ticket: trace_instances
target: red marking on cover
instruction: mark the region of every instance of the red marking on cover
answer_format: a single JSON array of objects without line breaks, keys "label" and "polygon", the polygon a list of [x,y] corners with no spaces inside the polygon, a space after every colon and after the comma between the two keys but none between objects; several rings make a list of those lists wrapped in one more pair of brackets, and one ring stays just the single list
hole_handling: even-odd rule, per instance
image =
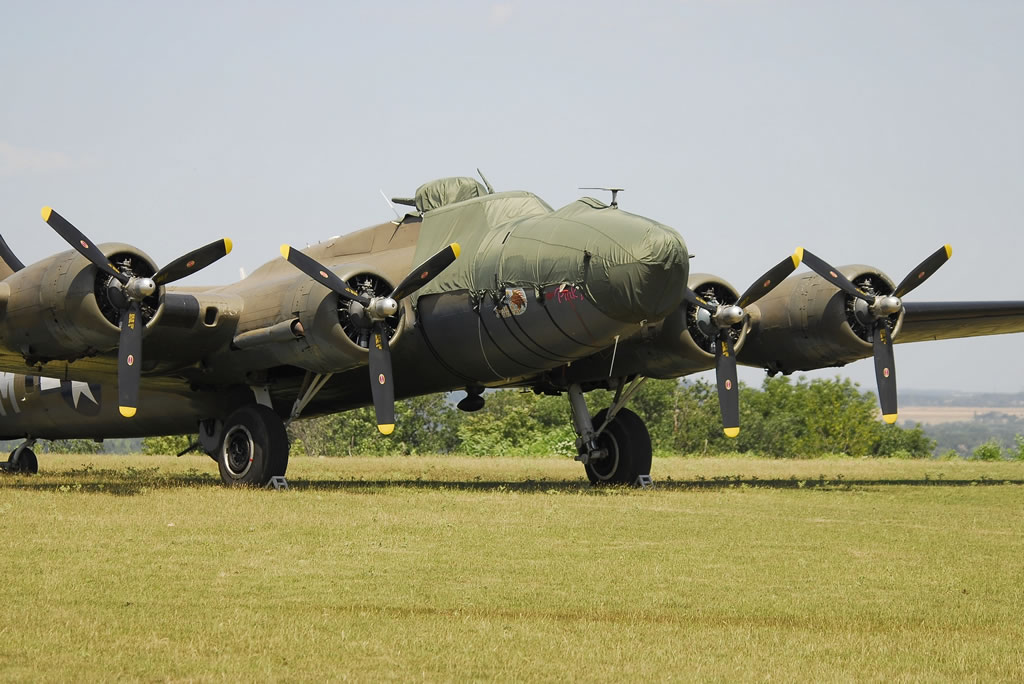
[{"label": "red marking on cover", "polygon": [[320,276],[326,279],[329,277],[327,273],[325,271],[321,270],[319,273]]},{"label": "red marking on cover", "polygon": [[889,368],[884,368],[883,371],[883,375],[886,379],[887,378],[890,376],[890,372]]},{"label": "red marking on cover", "polygon": [[420,278],[422,279],[425,279],[429,277],[429,271],[425,271],[421,274]]},{"label": "red marking on cover", "polygon": [[126,362],[128,366],[132,366],[134,363],[134,356],[130,354],[126,357]]},{"label": "red marking on cover", "polygon": [[85,240],[81,240],[80,243],[85,249],[89,249],[90,246],[89,245]]},{"label": "red marking on cover", "polygon": [[195,264],[196,263],[194,260],[190,260],[186,265],[187,268],[192,268]]},{"label": "red marking on cover", "polygon": [[725,386],[726,390],[730,390],[732,389],[732,385],[731,380],[726,379],[728,380],[725,381]]},{"label": "red marking on cover", "polygon": [[380,374],[378,377],[378,381],[381,385],[385,384],[386,380],[384,374]]}]

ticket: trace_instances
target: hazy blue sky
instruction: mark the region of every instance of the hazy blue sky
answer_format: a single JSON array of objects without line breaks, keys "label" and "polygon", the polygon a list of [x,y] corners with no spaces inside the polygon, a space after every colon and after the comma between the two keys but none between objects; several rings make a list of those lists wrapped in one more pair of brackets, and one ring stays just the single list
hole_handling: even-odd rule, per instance
[{"label": "hazy blue sky", "polygon": [[[691,266],[726,277],[739,289],[800,245],[835,263],[874,263],[896,280],[945,241],[954,244],[954,258],[911,299],[1024,299],[1018,237],[1024,214],[1024,2],[691,0],[675,2],[295,2],[4,2],[0,9],[0,230],[26,264],[66,247],[39,217],[39,207],[51,204],[98,242],[122,240],[146,249],[160,264],[216,237],[231,236],[236,251],[188,284],[224,283],[276,256],[283,240],[302,245],[391,218],[379,192],[410,195],[425,180],[483,169],[497,189],[529,189],[558,207],[580,196],[579,185],[622,185],[622,207],[677,227],[696,256]],[[1019,335],[896,347],[900,387],[1024,391],[1023,337]],[[844,369],[856,380],[873,387],[871,360]],[[759,384],[762,373],[748,372],[741,379]]]}]

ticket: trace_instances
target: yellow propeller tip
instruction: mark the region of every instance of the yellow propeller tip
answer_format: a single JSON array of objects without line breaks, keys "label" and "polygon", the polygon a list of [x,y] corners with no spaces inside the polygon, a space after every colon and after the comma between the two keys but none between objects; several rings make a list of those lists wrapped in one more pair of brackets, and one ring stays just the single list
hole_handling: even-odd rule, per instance
[{"label": "yellow propeller tip", "polygon": [[947,259],[951,258],[952,254],[952,246],[949,244],[945,244],[947,245],[944,245],[947,258]]},{"label": "yellow propeller tip", "polygon": [[224,238],[223,240],[225,251],[225,255],[231,252],[233,248],[233,244],[230,238]]},{"label": "yellow propeller tip", "polygon": [[724,434],[729,438],[733,438],[737,437],[740,431],[740,427],[725,427],[724,430]]},{"label": "yellow propeller tip", "polygon": [[291,250],[290,246],[286,244],[282,244],[280,247],[280,252],[283,257],[287,260],[289,256]]},{"label": "yellow propeller tip", "polygon": [[130,418],[134,416],[137,412],[137,408],[133,407],[120,406],[119,409],[120,413],[123,417]]},{"label": "yellow propeller tip", "polygon": [[883,417],[884,422],[888,424],[892,424],[896,422],[897,418],[897,413],[891,414],[884,414]]},{"label": "yellow propeller tip", "polygon": [[41,215],[44,221],[48,222],[50,218],[52,211],[51,207],[46,206],[41,209]]},{"label": "yellow propeller tip", "polygon": [[451,243],[451,248],[456,258],[459,258],[461,250],[460,244],[456,243]]},{"label": "yellow propeller tip", "polygon": [[386,435],[390,435],[394,430],[395,424],[383,424],[377,426],[381,434]]},{"label": "yellow propeller tip", "polygon": [[804,252],[804,250],[802,247],[798,247],[792,256],[794,267],[798,267],[802,261]]}]

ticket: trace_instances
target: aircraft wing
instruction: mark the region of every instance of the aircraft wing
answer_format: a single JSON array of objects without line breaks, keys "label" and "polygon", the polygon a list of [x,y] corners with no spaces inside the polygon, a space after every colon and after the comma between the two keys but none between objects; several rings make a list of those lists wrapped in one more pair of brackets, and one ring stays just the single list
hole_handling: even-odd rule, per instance
[{"label": "aircraft wing", "polygon": [[1024,301],[980,301],[976,302],[904,302],[905,313],[901,332],[893,338],[895,343],[903,343],[1011,333],[1024,332]]}]

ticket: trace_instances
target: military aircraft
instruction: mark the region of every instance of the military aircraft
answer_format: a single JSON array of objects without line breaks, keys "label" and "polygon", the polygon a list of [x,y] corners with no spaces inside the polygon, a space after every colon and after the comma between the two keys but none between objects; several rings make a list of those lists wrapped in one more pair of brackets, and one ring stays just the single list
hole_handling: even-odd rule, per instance
[{"label": "military aircraft", "polygon": [[[951,247],[941,246],[898,284],[876,268],[859,264],[837,268],[804,249],[785,257],[742,293],[719,276],[693,273],[684,240],[673,228],[618,208],[616,187],[610,205],[587,196],[557,210],[529,192],[495,192],[487,182],[459,176],[425,183],[412,197],[394,200],[413,209],[402,217],[300,250],[283,244],[281,255],[232,285],[188,288],[172,284],[231,252],[227,238],[199,248],[161,268],[139,248],[122,243],[95,244],[57,211],[44,207],[41,217],[73,248],[25,267],[0,238],[0,438],[25,440],[11,453],[6,469],[34,473],[38,463],[32,447],[38,439],[131,437],[198,432],[198,446],[215,460],[226,485],[261,486],[287,471],[289,421],[373,404],[381,434],[393,431],[395,397],[465,390],[460,409],[480,409],[484,388],[517,387],[569,397],[579,460],[593,483],[632,483],[651,472],[651,443],[645,424],[625,406],[645,378],[676,378],[715,367],[723,427],[729,437],[739,433],[737,362],[782,373],[834,366],[874,356],[883,417],[892,422],[897,412],[893,343],[1024,331],[1024,302],[913,303],[902,300],[950,258]],[[583,395],[596,387],[614,390],[612,405],[591,416]],[[811,271],[790,276],[802,262]]]}]

